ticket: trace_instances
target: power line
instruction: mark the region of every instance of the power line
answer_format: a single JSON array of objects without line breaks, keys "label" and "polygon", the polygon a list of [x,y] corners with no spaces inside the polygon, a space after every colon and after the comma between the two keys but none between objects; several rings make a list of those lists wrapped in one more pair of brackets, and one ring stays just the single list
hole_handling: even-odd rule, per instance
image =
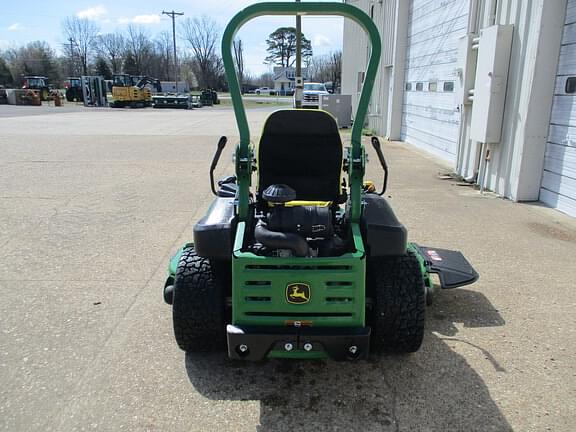
[{"label": "power line", "polygon": [[176,48],[175,25],[175,20],[176,16],[181,16],[185,14],[182,12],[176,12],[173,10],[170,12],[162,11],[162,15],[166,15],[171,17],[173,26],[173,39],[174,61],[174,68],[175,88],[177,94],[178,92],[178,72],[177,53]]}]

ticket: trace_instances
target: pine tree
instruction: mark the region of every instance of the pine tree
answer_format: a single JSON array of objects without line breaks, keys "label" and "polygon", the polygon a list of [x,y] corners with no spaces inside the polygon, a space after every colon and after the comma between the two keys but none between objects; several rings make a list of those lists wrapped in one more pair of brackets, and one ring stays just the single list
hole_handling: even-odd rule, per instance
[{"label": "pine tree", "polygon": [[1,57],[0,58],[0,85],[7,87],[8,87],[12,86],[13,82],[12,74],[11,73],[5,60]]},{"label": "pine tree", "polygon": [[140,75],[140,70],[139,72],[135,57],[132,53],[128,53],[125,58],[124,62],[124,66],[123,69],[125,74],[136,75]]},{"label": "pine tree", "polygon": [[[293,27],[281,27],[271,33],[266,41],[268,46],[267,50],[269,54],[265,59],[265,63],[285,67],[291,67],[294,65],[296,53],[296,29]],[[307,60],[312,57],[312,49],[311,42],[301,33],[301,46],[302,60],[305,64]]]},{"label": "pine tree", "polygon": [[96,61],[95,69],[96,71],[96,75],[102,76],[103,78],[107,80],[112,79],[112,72],[108,64],[104,58],[100,57],[98,57]]}]

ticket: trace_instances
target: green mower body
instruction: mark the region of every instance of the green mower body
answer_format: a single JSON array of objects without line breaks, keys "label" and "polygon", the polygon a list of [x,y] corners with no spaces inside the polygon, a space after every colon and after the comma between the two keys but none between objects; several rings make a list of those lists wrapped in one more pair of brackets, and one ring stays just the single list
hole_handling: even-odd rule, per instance
[{"label": "green mower body", "polygon": [[[386,186],[388,168],[377,139],[373,136],[372,143],[385,172],[385,184],[378,194],[373,184],[364,182],[366,155],[361,134],[380,57],[380,36],[372,20],[357,8],[345,3],[258,3],[238,13],[227,26],[222,40],[222,53],[240,136],[235,153],[235,175],[219,181],[214,188],[213,172],[227,139],[221,138],[210,170],[211,186],[216,198],[207,213],[194,227],[194,241],[180,249],[170,262],[163,298],[172,305],[175,336],[180,347],[186,351],[203,351],[226,348],[232,359],[301,358],[365,359],[371,352],[387,351],[412,352],[419,348],[423,339],[425,306],[430,302],[434,286],[429,273],[438,273],[443,287],[452,288],[474,282],[479,277],[460,252],[421,247],[407,242],[407,232],[383,196]],[[234,34],[247,20],[264,15],[341,15],[354,20],[367,32],[373,46],[348,148],[343,148],[336,122],[330,114],[317,110],[283,110],[274,112],[267,120],[257,146],[252,145],[231,51]]]}]

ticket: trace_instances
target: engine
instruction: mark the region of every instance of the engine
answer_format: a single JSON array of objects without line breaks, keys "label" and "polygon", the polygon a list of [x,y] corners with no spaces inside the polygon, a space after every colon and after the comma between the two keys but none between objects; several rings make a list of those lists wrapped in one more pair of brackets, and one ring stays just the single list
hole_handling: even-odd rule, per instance
[{"label": "engine", "polygon": [[329,207],[307,206],[283,207],[285,206],[274,206],[267,215],[268,226],[270,230],[281,232],[294,233],[306,238],[328,238],[333,234],[332,217],[332,212]]},{"label": "engine", "polygon": [[266,209],[260,213],[254,231],[254,235],[259,247],[257,253],[269,256],[289,257],[294,256],[302,257],[321,256],[335,256],[344,252],[344,242],[338,232],[340,227],[334,209],[328,206],[302,205],[291,206],[289,201],[294,201],[297,193],[287,185],[272,185],[262,193],[262,197],[268,204]]}]

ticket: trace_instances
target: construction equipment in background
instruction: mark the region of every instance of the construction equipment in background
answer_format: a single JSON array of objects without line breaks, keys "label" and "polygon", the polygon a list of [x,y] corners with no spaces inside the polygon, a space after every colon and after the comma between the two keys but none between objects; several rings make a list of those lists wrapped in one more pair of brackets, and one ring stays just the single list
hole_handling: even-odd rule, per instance
[{"label": "construction equipment in background", "polygon": [[66,89],[65,97],[68,102],[83,102],[84,100],[82,89],[81,81],[81,77],[68,77],[64,85]]},{"label": "construction equipment in background", "polygon": [[188,95],[184,94],[157,94],[152,97],[153,103],[153,108],[169,108],[192,109],[193,105],[192,97]]},{"label": "construction equipment in background", "polygon": [[189,93],[189,87],[186,82],[166,81],[161,81],[161,94],[157,94],[153,96],[153,108],[172,108],[191,109],[194,107],[199,107],[197,102],[195,103],[194,98]]},{"label": "construction equipment in background", "polygon": [[55,107],[61,107],[63,103],[62,101],[63,95],[62,96],[59,90],[52,90],[50,96],[53,102]]},{"label": "construction equipment in background", "polygon": [[112,96],[114,101],[110,103],[110,107],[119,108],[128,106],[133,108],[148,107],[152,105],[152,92],[148,86],[151,85],[157,92],[161,91],[160,80],[144,76],[133,76],[126,74],[115,74],[113,77]]},{"label": "construction equipment in background", "polygon": [[176,93],[181,94],[190,92],[190,87],[187,82],[183,81],[176,82],[174,81],[161,81],[162,93]]},{"label": "construction equipment in background", "polygon": [[44,101],[48,100],[50,90],[48,82],[48,78],[44,76],[23,76],[23,84],[22,89],[29,90],[35,90],[39,91],[40,100]]},{"label": "construction equipment in background", "polygon": [[8,105],[25,105],[40,106],[42,101],[41,102],[40,90],[26,89],[6,89],[5,92],[6,97],[6,101]]},{"label": "construction equipment in background", "polygon": [[91,107],[104,107],[108,106],[107,97],[107,86],[105,81],[102,76],[82,76],[80,82],[83,103],[84,101],[84,106]]},{"label": "construction equipment in background", "polygon": [[212,89],[202,89],[201,92],[200,99],[203,106],[210,106],[220,104],[220,100],[218,98],[217,92]]},{"label": "construction equipment in background", "polygon": [[201,100],[200,95],[195,94],[191,94],[190,96],[193,109],[194,108],[202,108],[203,106]]}]

